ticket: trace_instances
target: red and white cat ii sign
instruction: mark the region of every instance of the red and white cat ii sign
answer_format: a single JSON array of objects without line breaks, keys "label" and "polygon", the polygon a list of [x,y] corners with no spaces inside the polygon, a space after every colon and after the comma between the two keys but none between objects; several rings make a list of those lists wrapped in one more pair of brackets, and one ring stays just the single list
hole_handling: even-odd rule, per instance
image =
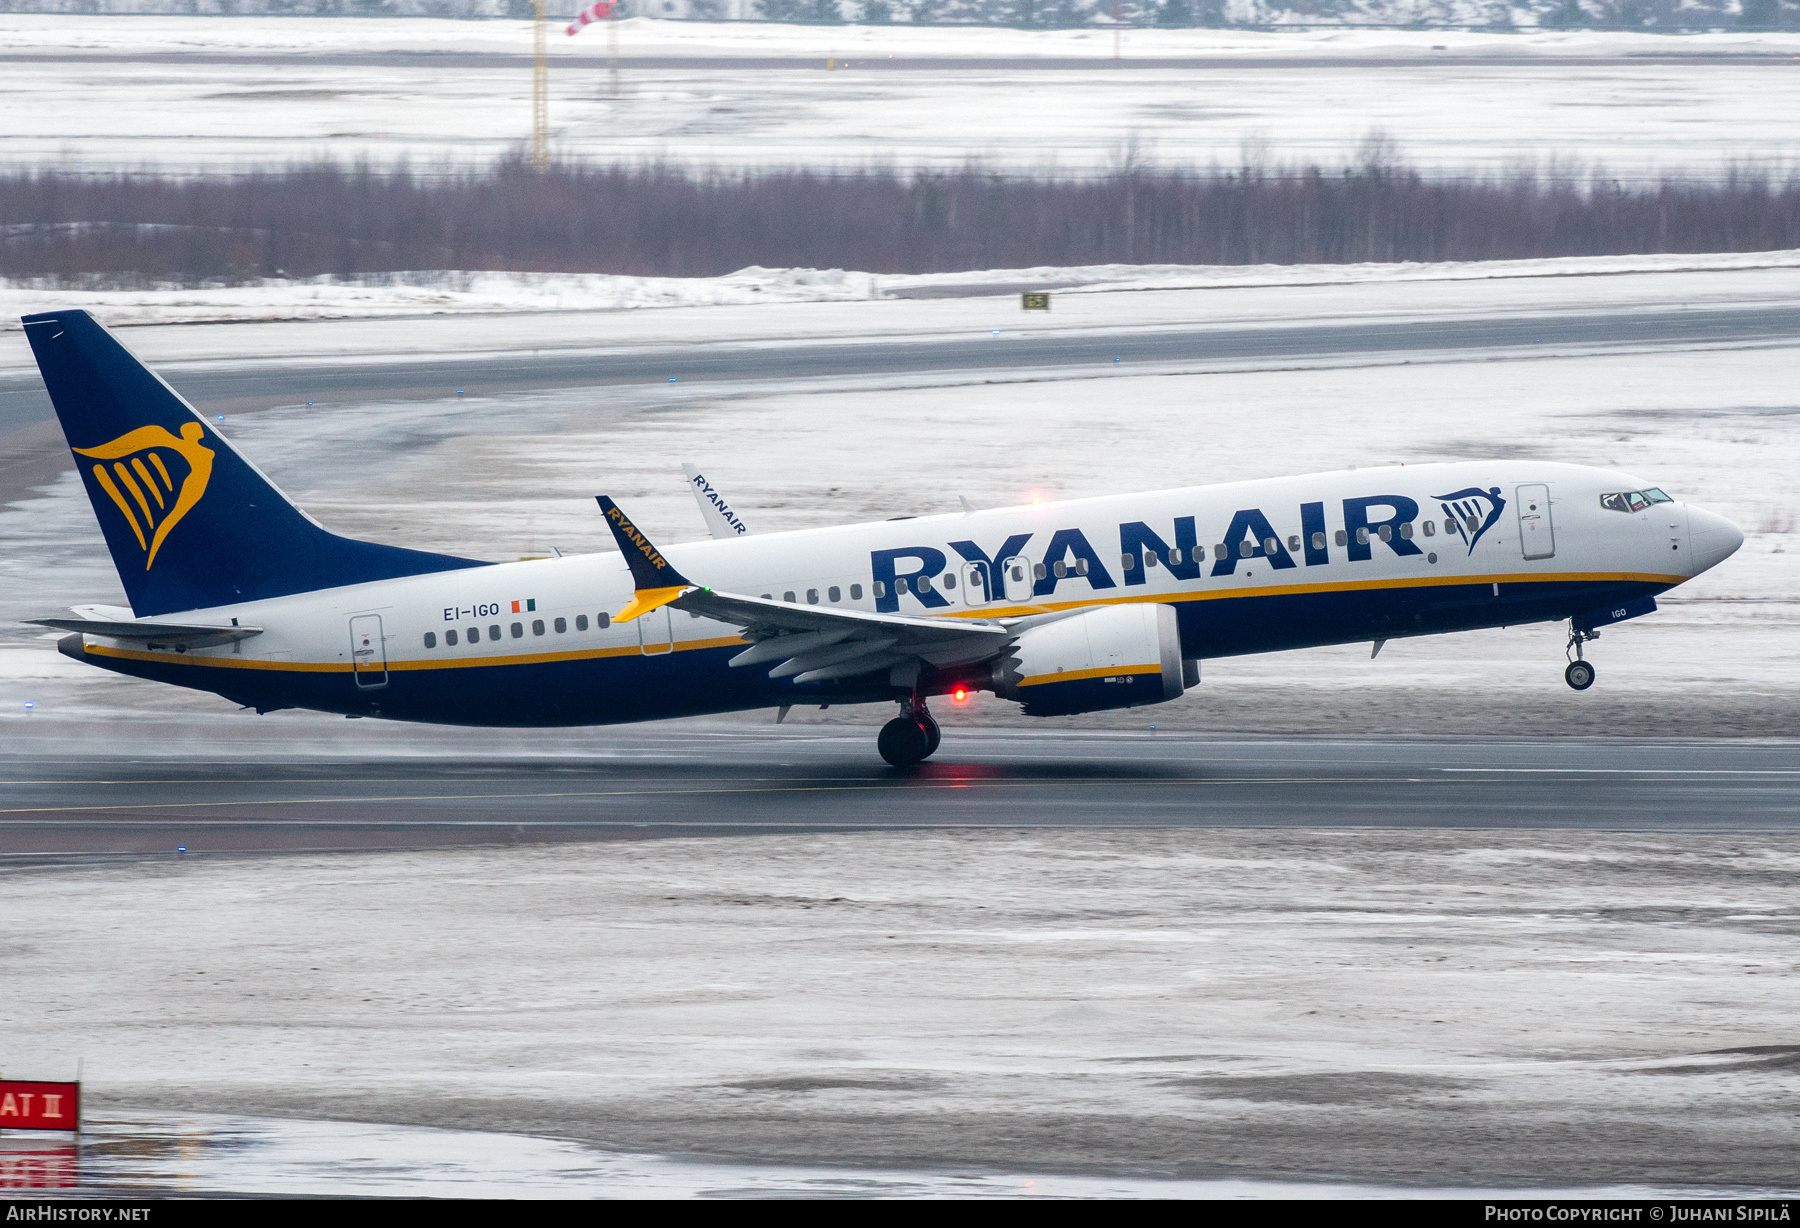
[{"label": "red and white cat ii sign", "polygon": [[79,1129],[79,1083],[32,1082],[0,1080],[0,1129],[65,1130],[75,1131]]}]

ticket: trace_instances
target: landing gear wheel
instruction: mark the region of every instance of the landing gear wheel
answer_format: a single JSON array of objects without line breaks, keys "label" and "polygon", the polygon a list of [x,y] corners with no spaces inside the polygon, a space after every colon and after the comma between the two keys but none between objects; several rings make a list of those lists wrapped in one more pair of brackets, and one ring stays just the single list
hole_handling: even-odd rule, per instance
[{"label": "landing gear wheel", "polygon": [[923,757],[927,758],[936,752],[941,743],[941,729],[937,721],[928,712],[920,711],[918,715],[921,723],[925,729],[928,737],[928,748]]},{"label": "landing gear wheel", "polygon": [[915,765],[927,757],[935,747],[933,739],[924,722],[914,715],[899,716],[884,725],[878,737],[878,750],[884,760],[895,768],[907,768]]},{"label": "landing gear wheel", "polygon": [[1582,691],[1590,688],[1595,679],[1595,671],[1592,665],[1582,659],[1569,663],[1565,671],[1565,680],[1572,689]]}]

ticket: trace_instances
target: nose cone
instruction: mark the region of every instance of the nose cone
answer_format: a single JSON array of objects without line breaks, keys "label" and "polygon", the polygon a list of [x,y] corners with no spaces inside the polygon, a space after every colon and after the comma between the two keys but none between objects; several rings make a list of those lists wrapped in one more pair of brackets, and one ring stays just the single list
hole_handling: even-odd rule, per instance
[{"label": "nose cone", "polygon": [[1744,540],[1743,533],[1734,523],[1714,513],[1691,507],[1688,510],[1690,525],[1691,559],[1695,575],[1708,570],[1727,559],[1740,548]]}]

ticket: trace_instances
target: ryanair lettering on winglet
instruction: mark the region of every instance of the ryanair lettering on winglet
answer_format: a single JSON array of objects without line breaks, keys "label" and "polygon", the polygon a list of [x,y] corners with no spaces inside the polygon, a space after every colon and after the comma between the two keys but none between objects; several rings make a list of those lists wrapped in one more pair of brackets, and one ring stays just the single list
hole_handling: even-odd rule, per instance
[{"label": "ryanair lettering on winglet", "polygon": [[737,533],[741,535],[748,533],[747,525],[737,516],[704,476],[696,473],[690,479],[692,483],[701,493],[708,503],[713,506],[728,525]]},{"label": "ryanair lettering on winglet", "polygon": [[[1283,534],[1259,507],[1234,511],[1222,535],[1209,544],[1201,542],[1195,516],[1174,517],[1168,537],[1142,520],[1119,524],[1119,552],[1105,560],[1079,528],[1056,529],[1041,550],[1025,554],[1034,534],[1020,532],[989,548],[970,540],[947,543],[964,564],[955,571],[943,549],[920,545],[871,551],[876,612],[898,612],[903,593],[930,610],[950,607],[945,588],[991,586],[989,593],[969,595],[968,604],[981,604],[1002,597],[1002,574],[1010,567],[1029,567],[1030,599],[1053,596],[1060,582],[1079,578],[1091,591],[1149,584],[1153,568],[1164,568],[1173,579],[1184,581],[1235,575],[1240,566],[1260,562],[1276,572],[1330,565],[1333,561],[1370,562],[1378,545],[1400,558],[1427,554],[1418,539],[1445,536],[1445,546],[1466,544],[1468,553],[1499,520],[1506,503],[1498,488],[1471,488],[1436,496],[1444,520],[1422,519],[1419,501],[1406,495],[1388,494],[1343,499],[1338,528],[1328,527],[1324,501],[1302,503],[1298,508],[1300,533]],[[1119,568],[1116,581],[1109,562]]]},{"label": "ryanair lettering on winglet", "polygon": [[635,527],[625,516],[621,510],[615,506],[607,510],[607,516],[616,523],[625,535],[655,567],[660,569],[667,566],[665,559],[660,553]]}]

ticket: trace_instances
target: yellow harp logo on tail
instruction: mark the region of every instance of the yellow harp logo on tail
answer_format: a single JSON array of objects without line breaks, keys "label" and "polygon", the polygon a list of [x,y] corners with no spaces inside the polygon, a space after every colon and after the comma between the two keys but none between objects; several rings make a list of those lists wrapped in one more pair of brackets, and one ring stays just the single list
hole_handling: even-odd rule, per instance
[{"label": "yellow harp logo on tail", "polygon": [[215,452],[199,444],[205,430],[197,421],[182,424],[180,438],[160,426],[145,426],[97,447],[72,449],[76,454],[100,461],[90,469],[97,482],[122,512],[147,555],[146,571],[151,567],[167,535],[206,492]]}]

